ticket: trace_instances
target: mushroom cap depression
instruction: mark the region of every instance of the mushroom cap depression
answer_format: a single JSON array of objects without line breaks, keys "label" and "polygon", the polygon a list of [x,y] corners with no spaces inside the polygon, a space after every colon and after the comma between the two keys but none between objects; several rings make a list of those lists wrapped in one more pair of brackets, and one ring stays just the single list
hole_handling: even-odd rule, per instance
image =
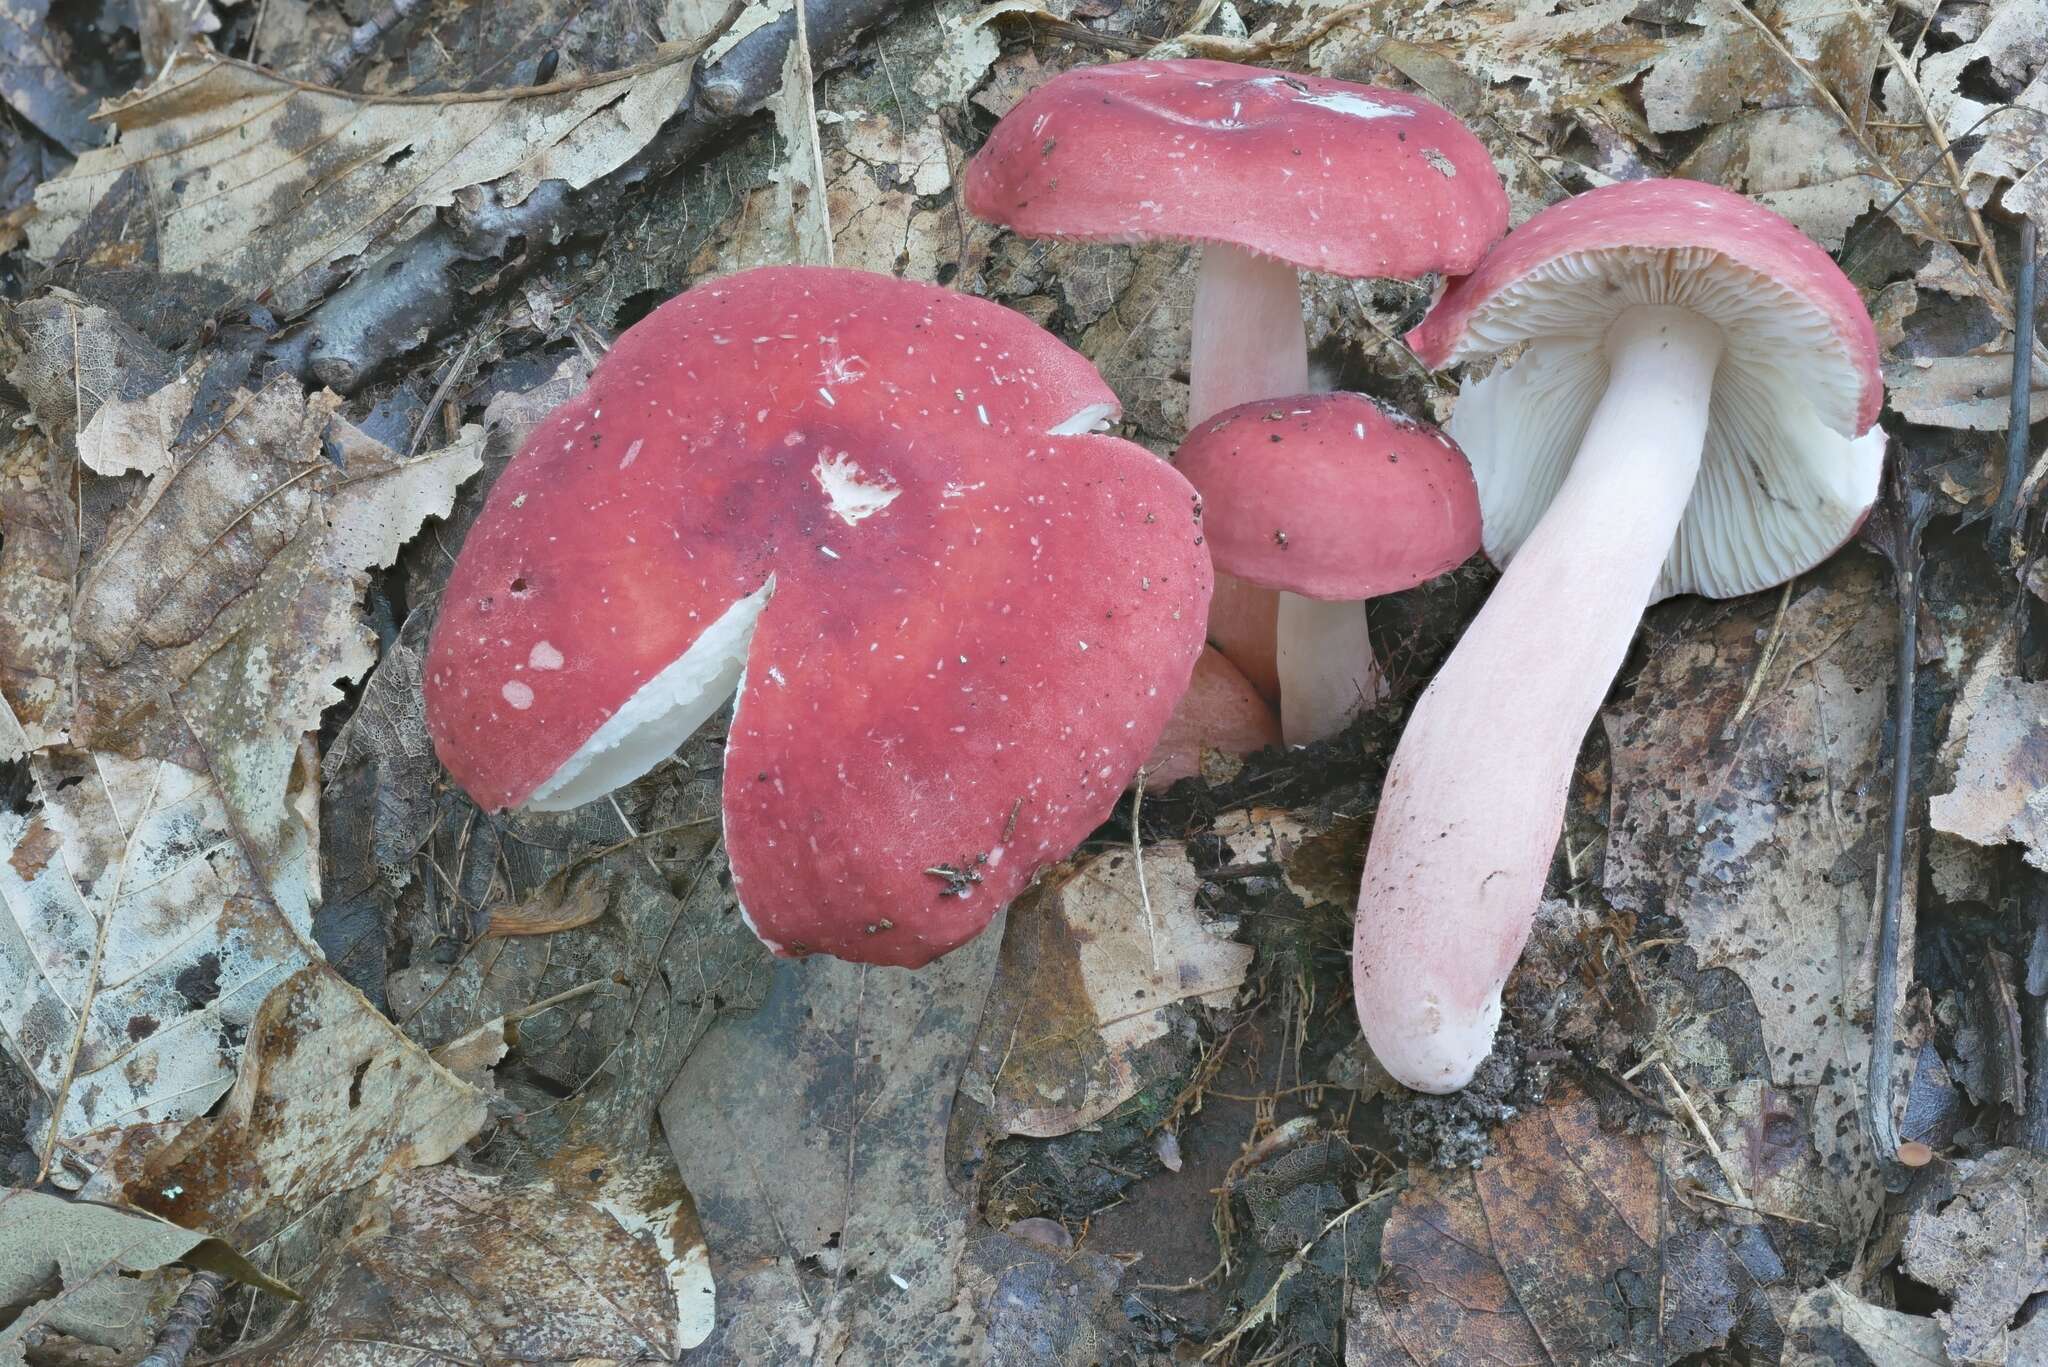
[{"label": "mushroom cap depression", "polygon": [[594,798],[654,767],[739,688],[725,749],[723,816],[735,894],[756,933],[775,950],[916,967],[971,938],[1045,865],[1067,855],[1106,814],[1160,735],[1200,652],[1212,577],[1193,491],[1172,468],[1135,444],[1088,432],[1117,402],[1088,362],[1018,314],[961,294],[857,271],[766,268],[695,287],[624,333],[581,396],[550,414],[500,476],[452,572],[425,666],[429,728],[444,765],[483,806],[563,809]]},{"label": "mushroom cap depression", "polygon": [[1025,235],[1116,242],[1167,239],[1226,244],[1314,271],[1350,277],[1413,279],[1434,271],[1469,271],[1508,225],[1506,195],[1486,149],[1453,115],[1424,99],[1396,91],[1218,61],[1186,59],[1110,63],[1068,71],[1033,90],[1002,119],[966,169],[965,190],[968,211]]},{"label": "mushroom cap depression", "polygon": [[1455,282],[1407,340],[1425,362],[1437,368],[1525,345],[1518,358],[1465,385],[1447,430],[1468,456],[1479,486],[1488,554],[1504,563],[1534,527],[1565,477],[1607,381],[1606,329],[1622,311],[1642,304],[1687,307],[1719,326],[1725,339],[1697,483],[1652,600],[1687,591],[1725,598],[1777,585],[1820,562],[1851,537],[1876,499],[1885,439],[1875,423],[1883,398],[1874,327],[1855,288],[1823,250],[1783,218],[1739,195],[1695,181],[1655,180],[1612,185],[1576,196],[1538,213],[1503,239],[1473,273]]},{"label": "mushroom cap depression", "polygon": [[1460,565],[1481,547],[1479,504],[1471,471],[1457,446],[1437,430],[1352,392],[1331,392],[1245,403],[1198,424],[1176,453],[1175,465],[1205,498],[1204,528],[1216,568],[1265,587],[1332,602],[1367,599],[1413,587]]}]

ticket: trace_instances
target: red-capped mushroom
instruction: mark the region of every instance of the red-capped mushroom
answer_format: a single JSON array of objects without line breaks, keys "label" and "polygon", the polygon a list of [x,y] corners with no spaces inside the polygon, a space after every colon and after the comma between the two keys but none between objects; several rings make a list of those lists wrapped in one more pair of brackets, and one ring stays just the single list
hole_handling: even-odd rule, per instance
[{"label": "red-capped mushroom", "polygon": [[1202,759],[1205,752],[1242,756],[1282,743],[1280,727],[1269,706],[1238,669],[1213,647],[1205,647],[1196,663],[1191,682],[1141,773],[1148,792],[1203,773]]},{"label": "red-capped mushroom", "polygon": [[[1179,240],[1203,246],[1192,322],[1189,425],[1242,402],[1307,390],[1307,356],[1297,271],[1405,280],[1470,270],[1507,226],[1506,195],[1485,148],[1454,116],[1426,100],[1402,92],[1218,61],[1188,59],[1113,63],[1065,72],[1029,94],[1003,118],[967,168],[964,194],[969,212],[1028,236],[1111,242]],[[1270,701],[1278,698],[1275,595],[1219,576],[1209,635]]]},{"label": "red-capped mushroom", "polygon": [[1460,565],[1480,548],[1480,512],[1473,478],[1464,456],[1444,434],[1359,394],[1331,392],[1241,404],[1197,425],[1175,455],[1175,464],[1204,497],[1206,538],[1217,570],[1279,593],[1281,728],[1288,745],[1329,739],[1381,693],[1381,680],[1366,627],[1364,600],[1413,587]]},{"label": "red-capped mushroom", "polygon": [[1461,1088],[1490,1051],[1505,981],[1525,942],[1553,857],[1576,753],[1621,664],[1646,604],[1676,593],[1734,596],[1775,585],[1823,560],[1852,535],[1875,500],[1884,453],[1875,332],[1856,290],[1825,253],[1784,220],[1740,196],[1703,184],[1672,180],[1608,186],[1546,209],[1512,232],[1409,336],[1416,353],[1435,366],[1520,348],[1514,359],[1467,383],[1448,429],[1470,459],[1479,487],[1487,551],[1506,568],[1491,596],[1413,712],[1383,787],[1363,877],[1355,942],[1355,1000],[1370,1046],[1395,1078],[1424,1091]]},{"label": "red-capped mushroom", "polygon": [[452,572],[425,665],[429,728],[448,771],[486,808],[577,806],[649,770],[738,689],[725,750],[724,833],[735,893],[755,932],[775,950],[916,967],[971,938],[1043,866],[1066,855],[1106,814],[1161,732],[1198,656],[1211,574],[1192,488],[1140,446],[1086,431],[1117,406],[1091,365],[1016,313],[953,292],[855,271],[773,267],[702,285],[665,304],[621,337],[580,397],[551,413],[501,475]]}]

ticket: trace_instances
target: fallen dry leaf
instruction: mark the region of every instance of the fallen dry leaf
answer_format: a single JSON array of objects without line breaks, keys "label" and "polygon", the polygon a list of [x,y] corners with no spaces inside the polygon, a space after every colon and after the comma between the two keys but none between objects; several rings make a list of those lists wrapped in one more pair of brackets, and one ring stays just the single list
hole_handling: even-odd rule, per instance
[{"label": "fallen dry leaf", "polygon": [[1370,1292],[1354,1295],[1346,1337],[1347,1367],[1387,1367],[1448,1361],[1526,1363],[1595,1361],[1611,1350],[1646,1349],[1656,1342],[1654,1290],[1643,1304],[1622,1291],[1630,1280],[1655,1285],[1659,1231],[1657,1166],[1643,1139],[1602,1131],[1595,1105],[1569,1092],[1544,1108],[1518,1118],[1499,1132],[1497,1153],[1475,1172],[1416,1171],[1387,1218],[1381,1244],[1383,1274]]},{"label": "fallen dry leaf", "polygon": [[2007,1147],[1958,1165],[1959,1183],[1912,1214],[1904,1246],[1904,1268],[1911,1277],[1948,1295],[1949,1308],[1935,1312],[1950,1360],[1960,1364],[2000,1364],[2040,1360],[2034,1354],[2047,1345],[2048,1335],[2038,1323],[2016,1332],[2029,1338],[2032,1347],[2016,1353],[2014,1322],[2027,1300],[2048,1288],[2048,1155]]},{"label": "fallen dry leaf", "polygon": [[1782,1367],[1834,1367],[1847,1357],[1846,1346],[1838,1341],[1844,1337],[1879,1367],[1949,1367],[1940,1325],[1932,1319],[1870,1304],[1835,1282],[1807,1292],[1796,1302],[1786,1320],[1787,1344]]},{"label": "fallen dry leaf", "polygon": [[61,41],[49,21],[50,0],[0,0],[0,51],[8,55],[0,65],[0,98],[43,134],[74,154],[101,142],[101,132],[90,122],[95,100],[69,73],[70,55],[56,45]]},{"label": "fallen dry leaf", "polygon": [[965,1313],[955,1282],[968,1231],[968,1203],[946,1180],[946,1139],[954,1092],[994,974],[1001,932],[995,929],[916,973],[818,958],[776,961],[766,998],[755,1012],[721,1020],[702,1038],[661,1106],[661,1121],[684,1181],[698,1201],[728,1312],[704,1350],[713,1360],[881,1362],[920,1360],[957,1339]]},{"label": "fallen dry leaf", "polygon": [[531,895],[516,904],[487,908],[483,937],[549,934],[588,924],[606,912],[612,892],[610,877],[579,864],[570,866],[552,877]]},{"label": "fallen dry leaf", "polygon": [[[2014,357],[2009,348],[2002,353],[1931,358],[1904,358],[1885,366],[1888,403],[1893,410],[1908,421],[1931,427],[2004,432],[2010,423]],[[2048,365],[2037,357],[2030,399],[2031,422],[2048,419]]]},{"label": "fallen dry leaf", "polygon": [[[226,417],[185,442],[116,519],[88,568],[76,606],[79,706],[73,740],[89,748],[171,758],[192,767],[218,767],[239,747],[315,731],[326,708],[342,699],[336,683],[362,674],[375,659],[375,640],[361,620],[358,606],[372,568],[389,564],[427,517],[447,514],[457,487],[481,466],[482,430],[468,426],[454,444],[407,460],[336,416],[340,401],[325,390],[308,397],[288,376],[234,400]],[[135,466],[159,460],[159,453],[145,448]]]},{"label": "fallen dry leaf", "polygon": [[1000,964],[961,1090],[988,1107],[997,1132],[1047,1137],[1069,1133],[1102,1118],[1148,1084],[1179,1069],[1195,1042],[1192,1017],[1174,1006],[1183,1001],[1227,1005],[1242,983],[1254,951],[1206,928],[1197,901],[1199,878],[1181,845],[1161,845],[1145,851],[1142,890],[1135,857],[1125,849],[1097,855],[1046,874],[1010,907]]},{"label": "fallen dry leaf", "polygon": [[132,1351],[143,1342],[156,1279],[148,1275],[177,1262],[288,1297],[294,1292],[263,1274],[224,1241],[134,1210],[86,1201],[70,1201],[35,1191],[0,1188],[0,1319],[0,1367],[21,1367],[25,1351],[43,1333],[61,1334],[106,1348]]},{"label": "fallen dry leaf", "polygon": [[227,1359],[289,1366],[361,1361],[583,1362],[671,1361],[702,1338],[712,1297],[702,1244],[679,1182],[596,1155],[581,1155],[589,1172],[572,1184],[520,1184],[447,1166],[398,1173],[371,1195],[351,1237],[329,1251],[305,1287],[306,1301],[269,1339]]},{"label": "fallen dry leaf", "polygon": [[338,283],[331,266],[346,267],[372,248],[389,248],[417,234],[466,188],[490,182],[504,203],[520,204],[541,182],[555,178],[579,189],[618,167],[642,147],[688,96],[697,44],[663,46],[652,60],[620,71],[543,86],[424,96],[361,95],[305,84],[202,50],[183,57],[161,82],[106,108],[105,117],[118,132],[116,145],[86,153],[69,172],[39,187],[29,235],[33,255],[55,261],[98,204],[126,175],[140,175],[155,214],[161,270],[193,272],[291,313],[315,303]]},{"label": "fallen dry leaf", "polygon": [[18,759],[31,751],[62,743],[69,735],[73,699],[71,613],[77,558],[74,512],[56,448],[34,428],[25,428],[0,435],[0,761]]},{"label": "fallen dry leaf", "polygon": [[[56,1112],[55,1128],[32,1135],[40,1150],[48,1136],[63,1150],[93,1131],[202,1114],[230,1084],[244,1033],[269,989],[318,956],[309,935],[319,876],[305,802],[312,775],[292,742],[245,746],[235,780],[252,786],[231,798],[214,778],[171,763],[60,749],[37,755],[32,766],[44,804],[33,816],[0,811],[0,1034]],[[86,1174],[59,1164],[57,1172],[73,1184]],[[258,825],[236,820],[237,805],[257,814]]]},{"label": "fallen dry leaf", "polygon": [[1965,737],[1951,792],[1931,797],[1928,814],[1933,828],[1988,847],[2011,842],[2023,845],[2028,863],[2048,870],[2048,684],[2008,677],[1997,680],[1972,707],[1958,707],[1952,723],[1951,746],[1958,731]]},{"label": "fallen dry leaf", "polygon": [[[1752,708],[1726,740],[1757,666],[1773,605],[1760,599],[1692,638],[1658,642],[1626,708],[1603,714],[1612,754],[1612,812],[1604,878],[1608,900],[1625,910],[1666,912],[1680,920],[1702,966],[1731,969],[1746,985],[1760,1015],[1773,1084],[1808,1090],[1811,1132],[1826,1180],[1827,1221],[1852,1243],[1884,1194],[1859,1114],[1868,1066],[1873,912],[1888,793],[1884,735],[1896,629],[1887,585],[1871,559],[1844,556],[1801,581],[1785,615],[1781,638]],[[1914,893],[1909,882],[1901,911],[1901,961],[1912,964]]]},{"label": "fallen dry leaf", "polygon": [[108,1147],[86,1194],[118,1198],[189,1227],[218,1229],[242,1237],[390,1172],[438,1163],[479,1132],[486,1119],[485,1095],[446,1071],[323,964],[308,964],[268,995],[254,1020],[233,1088],[218,1113],[179,1123],[128,1127]]}]

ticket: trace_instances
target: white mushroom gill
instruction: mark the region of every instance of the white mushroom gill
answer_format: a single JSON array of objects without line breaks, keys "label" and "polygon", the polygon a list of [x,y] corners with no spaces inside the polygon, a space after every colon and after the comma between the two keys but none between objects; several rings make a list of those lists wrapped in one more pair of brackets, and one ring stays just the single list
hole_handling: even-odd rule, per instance
[{"label": "white mushroom gill", "polygon": [[1086,406],[1060,423],[1047,430],[1049,435],[1080,435],[1108,430],[1117,415],[1116,405],[1104,403]]},{"label": "white mushroom gill", "polygon": [[1885,441],[1881,429],[1849,437],[1861,393],[1833,326],[1804,297],[1711,251],[1626,249],[1562,257],[1497,294],[1472,320],[1460,359],[1525,345],[1518,356],[1465,385],[1447,429],[1471,462],[1480,497],[1487,553],[1505,564],[1535,527],[1565,479],[1608,384],[1608,357],[1601,340],[1623,310],[1648,304],[1684,307],[1712,321],[1728,340],[1716,381],[1697,481],[1651,601],[1690,591],[1723,598],[1774,586],[1817,563],[1849,537],[1875,496]]},{"label": "white mushroom gill", "polygon": [[599,797],[643,775],[672,754],[738,688],[754,628],[776,585],[772,576],[759,590],[737,601],[703,631],[689,649],[641,687],[528,799],[527,808],[544,811],[565,811]]}]

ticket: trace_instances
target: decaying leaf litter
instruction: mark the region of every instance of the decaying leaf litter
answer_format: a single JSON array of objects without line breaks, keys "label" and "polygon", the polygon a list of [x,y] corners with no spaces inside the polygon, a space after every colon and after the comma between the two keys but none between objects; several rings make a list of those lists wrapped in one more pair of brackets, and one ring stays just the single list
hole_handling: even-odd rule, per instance
[{"label": "decaying leaf litter", "polygon": [[[1,372],[11,420],[0,448],[0,946],[10,1189],[0,1201],[3,1360],[147,1345],[194,1267],[230,1278],[203,1350],[249,1359],[530,1359],[1150,1361],[2026,1361],[2040,1355],[2048,1246],[2048,880],[2043,865],[2041,506],[1986,537],[2009,458],[2022,216],[2048,217],[2048,10],[2040,2],[1279,6],[954,3],[403,5],[0,5],[37,53],[0,79]],[[1334,743],[1224,766],[1125,811],[984,937],[923,973],[770,960],[737,922],[719,852],[715,735],[609,802],[563,816],[486,817],[437,775],[419,704],[419,657],[450,559],[494,472],[623,327],[702,276],[770,261],[830,259],[990,295],[1087,353],[1126,402],[1125,432],[1163,452],[1181,435],[1190,253],[1018,240],[965,216],[957,176],[997,115],[1052,73],[1165,45],[1420,90],[1466,119],[1492,150],[1517,215],[1610,179],[1687,174],[1756,195],[1837,252],[1881,326],[1894,460],[1933,513],[1923,539],[1889,1089],[1899,1163],[1869,1104],[1902,629],[1890,520],[1779,595],[1658,607],[1583,756],[1538,935],[1510,987],[1503,1046],[1465,1094],[1398,1095],[1359,1047],[1346,985],[1348,913],[1377,782],[1406,708],[1486,591],[1484,565],[1374,606],[1395,698]],[[1427,291],[1308,278],[1317,377],[1441,419],[1456,395],[1399,342]],[[2040,424],[2015,442],[2023,500],[2044,482]],[[2048,354],[2035,342],[2026,417],[2042,415]],[[242,129],[236,160],[203,151]]]}]

